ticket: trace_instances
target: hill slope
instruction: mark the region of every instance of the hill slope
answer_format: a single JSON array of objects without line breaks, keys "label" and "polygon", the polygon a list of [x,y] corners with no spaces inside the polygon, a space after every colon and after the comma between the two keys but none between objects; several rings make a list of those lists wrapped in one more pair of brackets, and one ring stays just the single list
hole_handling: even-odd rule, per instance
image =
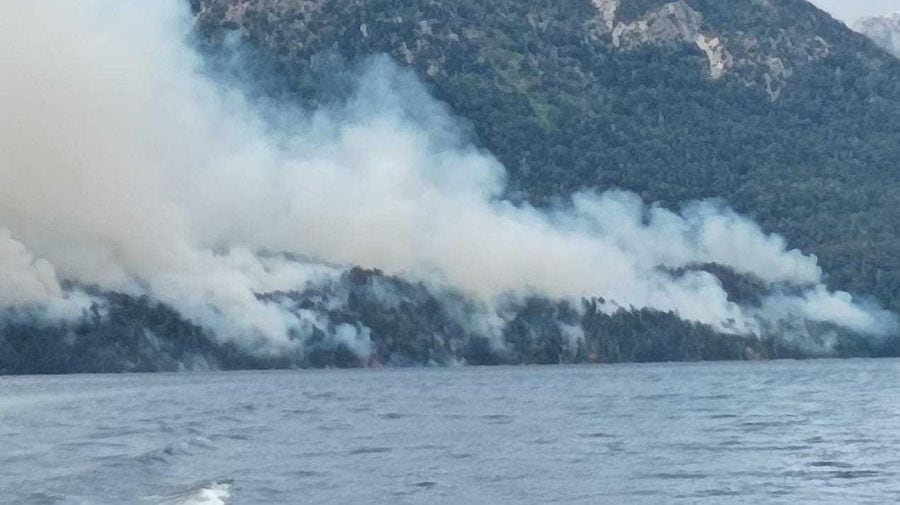
[{"label": "hill slope", "polygon": [[198,29],[208,47],[216,47],[226,33],[236,31],[265,58],[255,70],[272,93],[312,101],[324,91],[314,76],[326,53],[351,61],[384,52],[416,71],[456,113],[470,120],[476,138],[505,164],[511,177],[511,196],[543,205],[580,188],[624,187],[639,192],[645,200],[671,206],[691,198],[720,197],[773,232],[785,235],[791,244],[818,255],[833,287],[875,296],[897,312],[900,305],[900,189],[897,182],[900,171],[900,63],[861,36],[803,0],[676,0],[610,0],[520,1],[316,0],[289,3],[274,0],[193,0]]}]

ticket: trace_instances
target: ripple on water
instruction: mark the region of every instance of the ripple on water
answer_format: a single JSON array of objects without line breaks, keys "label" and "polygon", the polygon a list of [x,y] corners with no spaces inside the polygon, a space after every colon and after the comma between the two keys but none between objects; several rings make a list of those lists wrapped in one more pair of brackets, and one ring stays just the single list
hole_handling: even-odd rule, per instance
[{"label": "ripple on water", "polygon": [[387,447],[361,447],[349,451],[349,454],[353,455],[372,454],[377,454],[388,453],[392,451],[392,449]]},{"label": "ripple on water", "polygon": [[814,461],[807,464],[811,467],[826,467],[846,469],[853,468],[853,465],[848,463],[835,461]]},{"label": "ripple on water", "polygon": [[305,479],[310,478],[322,477],[327,475],[323,472],[308,470],[295,470],[297,471],[288,472],[288,475],[297,478]]},{"label": "ripple on water", "polygon": [[653,473],[644,475],[644,478],[667,480],[689,480],[704,479],[710,477],[708,474],[699,472],[661,472],[657,473]]},{"label": "ripple on water", "polygon": [[172,464],[176,459],[193,455],[199,450],[208,451],[214,449],[214,443],[209,439],[202,437],[193,437],[189,439],[168,444],[163,447],[153,449],[134,455],[131,459],[145,465],[151,465],[160,464],[165,465]]},{"label": "ripple on water", "polygon": [[735,490],[718,488],[712,489],[707,489],[699,491],[693,495],[699,498],[710,498],[721,497],[736,496],[740,496],[744,493]]},{"label": "ripple on water", "polygon": [[594,439],[603,439],[616,438],[615,435],[610,434],[602,432],[595,432],[591,433],[583,433],[579,435],[581,438]]},{"label": "ripple on water", "polygon": [[311,399],[334,399],[337,395],[334,391],[318,391],[320,392],[312,391],[306,391],[301,394],[306,398]]},{"label": "ripple on water", "polygon": [[40,492],[31,494],[25,497],[27,503],[38,505],[68,505],[74,503],[67,497],[62,495],[43,493]]},{"label": "ripple on water", "polygon": [[489,415],[482,416],[482,419],[488,424],[493,424],[498,425],[505,424],[509,424],[513,422],[513,417],[508,415],[502,414],[493,414]]},{"label": "ripple on water", "polygon": [[825,481],[834,479],[847,480],[863,479],[876,477],[886,475],[882,472],[873,470],[827,470],[825,471],[793,471],[785,472],[785,476],[813,481]]},{"label": "ripple on water", "polygon": [[746,421],[739,423],[739,427],[746,432],[751,432],[762,431],[777,428],[787,428],[798,424],[802,424],[804,420],[787,420],[783,421],[775,420],[767,420],[765,421]]}]

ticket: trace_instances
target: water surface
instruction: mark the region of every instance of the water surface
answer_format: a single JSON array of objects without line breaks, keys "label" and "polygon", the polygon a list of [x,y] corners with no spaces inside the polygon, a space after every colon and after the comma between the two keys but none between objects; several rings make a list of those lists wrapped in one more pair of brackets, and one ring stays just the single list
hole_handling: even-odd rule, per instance
[{"label": "water surface", "polygon": [[252,372],[168,375],[0,377],[0,502],[14,504],[477,504],[570,503],[574,504],[741,503],[892,503],[900,500],[900,360],[628,365],[619,366]]}]

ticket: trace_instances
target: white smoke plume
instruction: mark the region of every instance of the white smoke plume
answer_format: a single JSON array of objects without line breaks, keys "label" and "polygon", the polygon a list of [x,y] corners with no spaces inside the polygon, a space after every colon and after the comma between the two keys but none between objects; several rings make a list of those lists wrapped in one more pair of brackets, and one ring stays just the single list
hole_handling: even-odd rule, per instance
[{"label": "white smoke plume", "polygon": [[[498,296],[536,294],[557,298],[603,296],[609,307],[646,307],[668,311],[731,333],[760,334],[764,325],[787,319],[829,322],[875,336],[893,330],[893,315],[857,304],[850,295],[827,290],[815,258],[789,249],[781,237],[765,234],[757,225],[714,202],[694,203],[679,213],[644,204],[627,192],[579,193],[567,207],[546,211],[502,200],[505,171],[491,156],[463,143],[451,115],[411,78],[381,59],[361,75],[358,95],[342,107],[300,114],[292,111],[290,127],[277,129],[236,90],[224,87],[202,73],[200,57],[185,42],[192,24],[183,0],[46,0],[9,0],[0,22],[0,307],[56,303],[72,295],[60,286],[60,279],[154,297],[211,329],[220,339],[240,343],[262,340],[267,351],[278,352],[293,345],[289,335],[315,323],[258,294],[295,289],[336,275],[340,269],[290,260],[274,252],[314,259],[321,265],[358,265],[449,286],[490,305]],[[775,286],[790,285],[800,290],[778,292],[758,307],[742,307],[730,301],[716,277],[704,272],[672,273],[681,268],[712,261]],[[366,331],[341,326],[339,338],[366,349]],[[410,109],[427,111],[411,118]]]},{"label": "white smoke plume", "polygon": [[12,239],[7,230],[0,229],[0,284],[3,288],[0,292],[0,306],[25,305],[62,297],[62,291],[52,265],[45,260],[36,259],[28,252],[23,244]]}]

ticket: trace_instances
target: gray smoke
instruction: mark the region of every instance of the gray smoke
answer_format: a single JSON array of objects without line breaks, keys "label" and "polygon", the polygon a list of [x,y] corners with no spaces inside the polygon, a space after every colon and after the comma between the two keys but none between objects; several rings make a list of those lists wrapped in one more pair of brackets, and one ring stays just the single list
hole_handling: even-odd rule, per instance
[{"label": "gray smoke", "polygon": [[[503,201],[505,171],[493,157],[465,143],[451,114],[412,78],[385,59],[376,59],[361,76],[357,95],[342,106],[304,113],[286,112],[278,128],[240,93],[203,75],[199,56],[184,42],[192,27],[183,0],[9,1],[0,18],[0,69],[0,307],[53,307],[53,314],[79,313],[89,298],[61,285],[62,279],[155,298],[212,330],[220,340],[239,343],[264,338],[266,352],[280,353],[296,345],[290,334],[324,326],[317,315],[293,311],[260,294],[297,289],[336,278],[343,266],[359,265],[457,290],[491,308],[500,297],[539,295],[555,298],[604,297],[608,311],[629,307],[668,310],[728,333],[760,335],[784,322],[825,322],[878,337],[896,328],[893,315],[824,286],[816,258],[789,248],[781,237],[765,234],[757,225],[715,202],[694,202],[678,212],[644,204],[636,195],[621,191],[578,193],[567,206],[548,211]],[[715,276],[685,267],[714,262],[766,282],[773,294],[754,307],[733,304]],[[335,338],[364,354],[368,345],[367,329],[344,325],[335,329]]]}]

